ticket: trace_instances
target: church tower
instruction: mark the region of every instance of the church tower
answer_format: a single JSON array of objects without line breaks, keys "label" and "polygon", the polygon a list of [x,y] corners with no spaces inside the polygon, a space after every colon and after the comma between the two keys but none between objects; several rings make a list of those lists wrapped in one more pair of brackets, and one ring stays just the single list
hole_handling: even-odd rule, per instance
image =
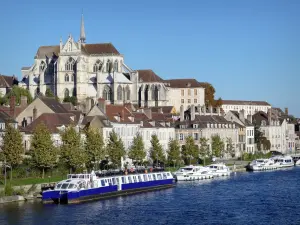
[{"label": "church tower", "polygon": [[84,20],[83,13],[82,14],[81,22],[80,35],[80,41],[81,43],[85,43],[86,39],[85,30],[84,24]]}]

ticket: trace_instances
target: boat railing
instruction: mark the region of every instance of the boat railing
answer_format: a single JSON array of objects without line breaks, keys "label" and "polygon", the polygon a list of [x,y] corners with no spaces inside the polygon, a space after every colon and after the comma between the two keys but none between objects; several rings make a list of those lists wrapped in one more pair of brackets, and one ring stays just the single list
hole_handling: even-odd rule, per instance
[{"label": "boat railing", "polygon": [[120,170],[108,170],[96,171],[95,173],[97,177],[105,177],[114,176],[121,175],[119,176],[125,175],[150,173],[160,172],[164,172],[166,170],[163,168],[146,168],[142,169]]}]

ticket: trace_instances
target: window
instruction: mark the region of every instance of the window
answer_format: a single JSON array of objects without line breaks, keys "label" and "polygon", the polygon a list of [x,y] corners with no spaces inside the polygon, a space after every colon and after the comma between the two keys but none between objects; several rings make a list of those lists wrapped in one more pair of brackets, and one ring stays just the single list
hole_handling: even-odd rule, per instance
[{"label": "window", "polygon": [[194,89],[194,94],[196,97],[197,93],[197,89]]},{"label": "window", "polygon": [[181,103],[183,104],[184,103],[184,99],[181,99]]},{"label": "window", "polygon": [[191,94],[191,90],[189,88],[188,90],[188,96],[192,95]]},{"label": "window", "polygon": [[181,96],[184,96],[184,90],[181,90]]},{"label": "window", "polygon": [[198,133],[194,133],[194,140],[198,140]]},{"label": "window", "polygon": [[40,70],[43,71],[45,70],[46,66],[45,62],[43,60],[40,65]]},{"label": "window", "polygon": [[194,99],[194,103],[197,103],[197,99]]},{"label": "window", "polygon": [[179,136],[179,140],[183,140],[184,138],[182,133],[180,133]]},{"label": "window", "polygon": [[106,71],[109,72],[110,72],[110,60],[108,60],[106,64]]},{"label": "window", "polygon": [[117,100],[122,100],[122,87],[119,85],[117,89]]},{"label": "window", "polygon": [[65,76],[65,82],[69,82],[69,75],[67,73]]},{"label": "window", "polygon": [[191,103],[191,99],[188,99],[188,103]]},{"label": "window", "polygon": [[74,82],[74,74],[72,74],[71,77],[71,81]]},{"label": "window", "polygon": [[106,85],[103,91],[103,98],[106,100],[111,100],[112,98],[112,93],[111,88],[107,85]]},{"label": "window", "polygon": [[114,63],[114,71],[116,71],[117,73],[118,69],[118,62],[117,59]]},{"label": "window", "polygon": [[64,96],[65,98],[69,97],[69,90],[67,89],[65,89]]},{"label": "window", "polygon": [[126,91],[126,98],[129,102],[130,98],[130,89],[128,85],[127,84]]},{"label": "window", "polygon": [[68,71],[74,71],[75,69],[75,60],[74,59],[70,57],[65,65],[65,70]]},{"label": "window", "polygon": [[101,70],[103,63],[99,60],[98,59],[94,65],[93,70],[93,72],[97,72]]}]

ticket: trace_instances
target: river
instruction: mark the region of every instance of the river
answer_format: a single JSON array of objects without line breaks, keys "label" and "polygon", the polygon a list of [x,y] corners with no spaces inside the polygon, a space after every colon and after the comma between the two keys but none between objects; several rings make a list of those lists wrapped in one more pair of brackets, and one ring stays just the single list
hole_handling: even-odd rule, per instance
[{"label": "river", "polygon": [[75,205],[43,205],[38,202],[29,202],[15,203],[0,205],[0,225],[6,225],[11,224],[15,225],[22,224],[45,225],[60,224],[65,225],[102,224],[128,225],[143,224],[151,225],[162,224],[214,224],[218,225],[223,224],[252,224],[276,224],[285,225],[300,224],[300,203],[299,199],[300,177],[300,167],[280,170],[263,172],[240,172],[234,173],[228,178],[216,178],[212,180],[205,180],[201,181],[177,183],[176,187],[170,189],[127,196]]}]

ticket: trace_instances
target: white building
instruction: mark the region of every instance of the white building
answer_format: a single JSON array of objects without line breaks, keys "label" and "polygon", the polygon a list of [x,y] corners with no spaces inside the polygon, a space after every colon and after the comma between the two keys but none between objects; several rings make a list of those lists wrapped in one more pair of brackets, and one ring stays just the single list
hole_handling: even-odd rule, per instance
[{"label": "white building", "polygon": [[247,117],[247,115],[253,115],[257,112],[261,111],[267,113],[271,106],[270,104],[264,101],[248,101],[230,100],[222,100],[222,108],[226,114],[229,111],[238,111],[244,110],[245,114],[244,116]]}]

